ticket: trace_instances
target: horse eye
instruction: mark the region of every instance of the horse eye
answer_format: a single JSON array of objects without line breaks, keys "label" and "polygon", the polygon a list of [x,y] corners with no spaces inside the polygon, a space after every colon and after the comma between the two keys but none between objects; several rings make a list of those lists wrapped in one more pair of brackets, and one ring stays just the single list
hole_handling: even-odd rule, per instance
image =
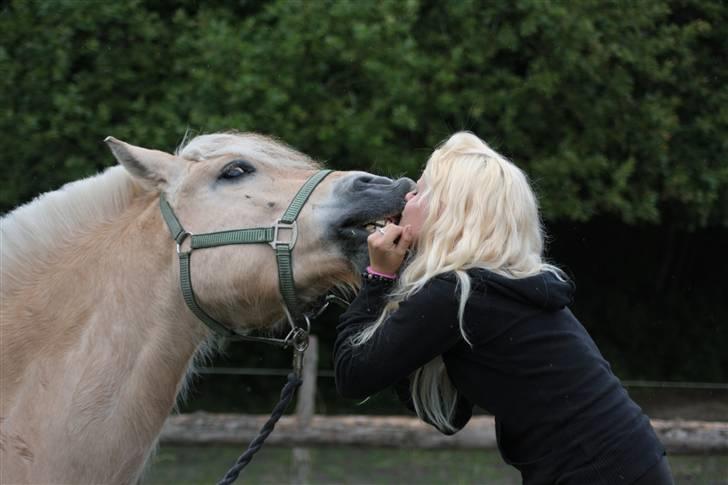
[{"label": "horse eye", "polygon": [[255,169],[250,163],[243,160],[235,160],[224,167],[220,174],[219,179],[234,179],[249,174],[254,173]]}]

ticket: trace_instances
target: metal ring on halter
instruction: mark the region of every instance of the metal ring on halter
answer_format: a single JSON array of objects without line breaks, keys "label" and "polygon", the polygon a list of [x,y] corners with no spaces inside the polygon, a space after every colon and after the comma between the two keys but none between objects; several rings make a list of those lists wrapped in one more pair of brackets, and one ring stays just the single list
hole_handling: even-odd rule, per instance
[{"label": "metal ring on halter", "polygon": [[309,340],[309,332],[304,329],[300,327],[291,330],[283,340],[284,344],[283,347],[286,348],[290,345],[297,351],[304,351],[307,349]]},{"label": "metal ring on halter", "polygon": [[310,334],[311,330],[311,324],[310,320],[308,316],[304,314],[303,317],[306,324],[305,330],[307,334]]},{"label": "metal ring on halter", "polygon": [[[289,311],[288,307],[286,305],[282,305],[286,318],[290,326],[293,330],[300,328],[296,323],[296,321],[293,317]],[[302,316],[306,323],[306,327],[305,330],[310,333],[311,325],[310,320],[308,315],[302,313]]]},{"label": "metal ring on halter", "polygon": [[[184,231],[177,237],[176,242],[176,251],[178,255],[183,254],[182,250],[181,252],[181,247],[184,242],[187,238],[191,238],[193,235],[192,233],[185,231]],[[190,250],[185,252],[185,253],[189,253],[193,250],[190,246]]]},{"label": "metal ring on halter", "polygon": [[296,351],[300,352],[304,352],[308,348],[309,344],[309,333],[301,329],[293,336],[293,347]]}]

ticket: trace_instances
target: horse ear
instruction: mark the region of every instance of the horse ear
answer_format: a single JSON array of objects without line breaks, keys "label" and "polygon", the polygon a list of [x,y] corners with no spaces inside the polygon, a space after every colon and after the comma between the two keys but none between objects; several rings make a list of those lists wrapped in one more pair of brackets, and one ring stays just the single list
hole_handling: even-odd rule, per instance
[{"label": "horse ear", "polygon": [[104,140],[120,164],[124,166],[129,173],[149,188],[160,190],[173,184],[176,179],[183,173],[184,167],[178,158],[166,152],[148,149],[132,145],[109,136]]}]

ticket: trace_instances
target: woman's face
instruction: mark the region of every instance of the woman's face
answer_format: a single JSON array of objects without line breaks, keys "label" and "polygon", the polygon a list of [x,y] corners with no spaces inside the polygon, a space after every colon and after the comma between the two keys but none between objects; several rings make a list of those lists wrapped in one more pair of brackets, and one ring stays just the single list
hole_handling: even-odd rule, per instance
[{"label": "woman's face", "polygon": [[428,207],[426,199],[420,194],[424,193],[426,187],[422,178],[419,178],[416,188],[405,196],[406,204],[400,220],[399,225],[403,227],[410,224],[413,238],[413,241],[417,241],[420,231],[428,213]]}]

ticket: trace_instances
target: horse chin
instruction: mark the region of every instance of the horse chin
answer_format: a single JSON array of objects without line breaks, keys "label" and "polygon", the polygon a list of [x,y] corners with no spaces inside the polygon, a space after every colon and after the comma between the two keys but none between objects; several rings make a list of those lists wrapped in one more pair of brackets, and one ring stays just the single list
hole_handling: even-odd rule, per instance
[{"label": "horse chin", "polygon": [[365,270],[369,262],[369,253],[367,249],[367,238],[370,234],[364,229],[352,228],[350,229],[342,229],[342,233],[339,241],[344,255],[354,267],[355,270],[360,273]]},{"label": "horse chin", "polygon": [[367,239],[372,232],[364,226],[344,226],[337,231],[336,240],[342,251],[345,258],[351,262],[357,272],[361,272],[365,270],[369,262]]}]

